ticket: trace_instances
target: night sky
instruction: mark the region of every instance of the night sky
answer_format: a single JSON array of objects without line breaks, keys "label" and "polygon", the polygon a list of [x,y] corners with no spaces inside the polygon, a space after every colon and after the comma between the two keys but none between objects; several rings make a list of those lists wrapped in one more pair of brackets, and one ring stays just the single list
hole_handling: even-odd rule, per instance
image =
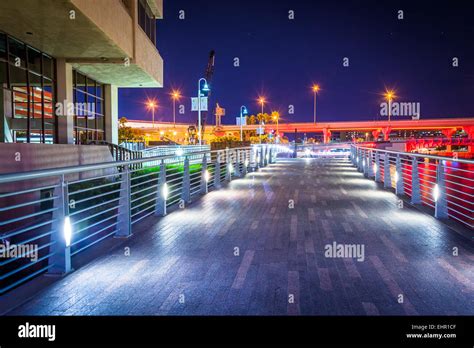
[{"label": "night sky", "polygon": [[[164,19],[157,22],[157,45],[164,62],[164,89],[119,89],[119,115],[132,119],[152,119],[143,104],[147,97],[156,98],[160,106],[155,116],[157,120],[172,121],[172,105],[169,95],[172,88],[179,88],[184,96],[181,102],[186,107],[186,115],[177,115],[177,122],[197,122],[197,112],[190,112],[190,97],[197,95],[197,81],[204,73],[210,49],[216,50],[216,65],[212,85],[212,105],[218,102],[227,112],[222,123],[234,123],[242,104],[246,105],[251,113],[258,113],[260,108],[256,101],[258,94],[264,94],[269,102],[264,111],[279,110],[283,121],[313,121],[313,95],[310,88],[314,81],[323,88],[317,98],[317,112],[319,121],[356,120],[379,120],[381,96],[385,86],[397,90],[398,101],[421,102],[421,118],[474,116],[474,5],[468,5],[463,1],[444,1],[444,5],[429,1],[382,1],[251,0],[227,1],[164,0]],[[459,68],[452,67],[453,57],[459,58]],[[292,116],[288,114],[288,105],[294,105],[295,112]],[[295,19],[288,20],[288,10],[294,10]],[[398,10],[404,10],[404,20],[398,20]],[[241,67],[234,67],[234,57],[239,57]],[[349,57],[349,67],[343,67],[343,57]],[[185,11],[185,20],[178,19],[180,9]],[[213,115],[207,122],[214,122]]]}]

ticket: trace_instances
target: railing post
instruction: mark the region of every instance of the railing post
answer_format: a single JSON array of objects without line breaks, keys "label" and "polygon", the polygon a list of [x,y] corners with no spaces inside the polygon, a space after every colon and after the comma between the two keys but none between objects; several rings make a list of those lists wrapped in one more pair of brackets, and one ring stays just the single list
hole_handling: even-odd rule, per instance
[{"label": "railing post", "polygon": [[272,155],[273,157],[272,145],[270,145],[269,148],[269,164],[275,163],[273,162],[273,158]]},{"label": "railing post", "polygon": [[60,275],[68,273],[72,270],[71,265],[71,256],[70,247],[72,235],[72,226],[69,218],[68,185],[63,175],[61,175],[60,181],[54,190],[54,196],[59,197],[54,200],[54,208],[56,208],[53,214],[53,232],[51,236],[53,244],[52,249],[54,253],[49,259],[48,262],[51,267],[48,271],[48,274],[58,274]]},{"label": "railing post", "polygon": [[232,179],[232,175],[235,170],[235,168],[233,162],[233,158],[232,151],[229,155],[229,151],[227,151],[226,158],[226,169],[227,167],[226,174],[226,179],[229,183]]},{"label": "railing post", "polygon": [[259,147],[259,157],[258,157],[260,164],[259,162],[259,167],[264,167],[264,158],[263,149],[263,145],[262,145],[260,146]]},{"label": "railing post", "polygon": [[189,162],[189,158],[190,157],[186,156],[184,162],[183,176],[182,187],[182,192],[181,197],[184,202],[188,203],[191,201],[190,188],[190,173]]},{"label": "railing post", "polygon": [[367,176],[368,178],[369,170],[369,158],[368,151],[366,150],[364,150],[363,159],[363,170],[364,176]]},{"label": "railing post", "polygon": [[375,181],[377,182],[381,182],[381,178],[380,161],[380,153],[377,151],[376,150],[375,157]]},{"label": "railing post", "polygon": [[268,145],[265,145],[264,148],[265,149],[264,152],[264,166],[266,167],[268,164]]},{"label": "railing post", "polygon": [[221,158],[221,152],[219,151],[218,150],[217,154],[215,166],[214,179],[214,188],[217,189],[221,188],[221,178],[220,180],[221,170],[220,166]]},{"label": "railing post", "polygon": [[373,162],[373,153],[372,151],[368,151],[367,163],[368,165],[367,171],[368,173],[368,178],[372,178],[375,176]]},{"label": "railing post", "polygon": [[132,233],[131,232],[131,183],[130,170],[129,165],[124,165],[123,170],[121,174],[122,178],[121,183],[121,187],[119,203],[120,203],[119,209],[119,213],[117,227],[117,231],[114,237],[125,238],[130,237]]},{"label": "railing post", "polygon": [[242,169],[242,177],[245,177],[247,173],[248,169],[247,167],[249,164],[248,156],[248,152],[247,150],[243,150],[242,153],[243,153],[242,164],[243,162]]},{"label": "railing post", "polygon": [[235,170],[235,176],[240,177],[242,177],[242,172],[240,168],[241,158],[241,150],[236,150],[235,161],[234,172]]},{"label": "railing post", "polygon": [[208,193],[208,187],[209,173],[207,170],[207,154],[204,154],[202,162],[201,174],[200,191],[201,194],[205,194]]},{"label": "railing post", "polygon": [[163,159],[161,160],[160,167],[159,182],[157,188],[156,198],[155,213],[156,216],[165,216],[167,213],[166,204],[168,193],[168,187],[166,181],[166,166]]},{"label": "railing post", "polygon": [[419,172],[417,156],[412,158],[411,189],[411,203],[414,204],[420,204],[422,203],[421,198],[420,183]]},{"label": "railing post", "polygon": [[436,176],[437,193],[437,197],[435,197],[435,218],[441,219],[448,218],[447,200],[445,178],[444,169],[441,161],[438,161],[437,165]]},{"label": "railing post", "polygon": [[358,170],[359,172],[363,172],[363,162],[362,149],[358,149]]},{"label": "railing post", "polygon": [[396,195],[404,195],[404,184],[402,166],[400,155],[397,154],[396,161],[396,188],[395,186],[396,191]]},{"label": "railing post", "polygon": [[384,188],[392,188],[391,174],[390,169],[390,155],[389,153],[385,153],[384,156]]}]

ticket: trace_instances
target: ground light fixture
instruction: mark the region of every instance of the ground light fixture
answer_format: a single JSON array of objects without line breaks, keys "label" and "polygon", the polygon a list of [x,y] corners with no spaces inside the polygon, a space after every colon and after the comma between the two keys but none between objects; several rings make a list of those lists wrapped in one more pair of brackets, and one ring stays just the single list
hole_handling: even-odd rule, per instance
[{"label": "ground light fixture", "polygon": [[247,158],[244,163],[245,167],[248,167],[249,163],[249,161]]},{"label": "ground light fixture", "polygon": [[209,182],[210,178],[210,174],[208,170],[206,170],[204,174],[204,178],[206,182]]},{"label": "ground light fixture", "polygon": [[71,223],[70,218],[69,216],[66,216],[64,220],[63,229],[64,236],[66,247],[68,247],[71,245],[72,233],[72,227]]},{"label": "ground light fixture", "polygon": [[437,202],[438,201],[440,192],[439,193],[439,188],[438,184],[435,184],[433,188],[433,194],[432,192],[433,196],[434,202]]},{"label": "ground light fixture", "polygon": [[167,183],[164,183],[162,189],[162,195],[165,201],[166,200],[167,200],[169,192],[168,186]]},{"label": "ground light fixture", "polygon": [[399,177],[398,172],[395,172],[394,178],[396,183],[397,182],[399,181]]},{"label": "ground light fixture", "polygon": [[234,170],[233,166],[230,162],[228,165],[229,174],[230,172],[232,174]]},{"label": "ground light fixture", "polygon": [[376,163],[374,163],[373,166],[374,173],[377,173],[378,168]]}]

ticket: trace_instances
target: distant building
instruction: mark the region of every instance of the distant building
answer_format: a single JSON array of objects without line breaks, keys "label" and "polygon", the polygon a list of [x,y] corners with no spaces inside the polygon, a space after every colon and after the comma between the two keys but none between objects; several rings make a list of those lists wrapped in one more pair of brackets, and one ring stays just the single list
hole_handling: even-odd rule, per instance
[{"label": "distant building", "polygon": [[0,143],[86,144],[95,140],[117,143],[118,112],[117,87],[163,87],[163,61],[156,47],[155,27],[157,19],[162,18],[163,10],[162,0],[44,0],[40,1],[22,0],[1,0],[0,8]]}]

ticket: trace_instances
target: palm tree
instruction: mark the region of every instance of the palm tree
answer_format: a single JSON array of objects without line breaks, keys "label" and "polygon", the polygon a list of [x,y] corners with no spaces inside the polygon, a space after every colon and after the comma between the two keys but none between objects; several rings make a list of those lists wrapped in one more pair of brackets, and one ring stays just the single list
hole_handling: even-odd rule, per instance
[{"label": "palm tree", "polygon": [[258,123],[260,124],[265,121],[265,114],[259,113],[258,112],[257,117]]},{"label": "palm tree", "polygon": [[248,117],[248,123],[251,125],[253,125],[257,123],[257,119],[255,115],[252,115]]}]

